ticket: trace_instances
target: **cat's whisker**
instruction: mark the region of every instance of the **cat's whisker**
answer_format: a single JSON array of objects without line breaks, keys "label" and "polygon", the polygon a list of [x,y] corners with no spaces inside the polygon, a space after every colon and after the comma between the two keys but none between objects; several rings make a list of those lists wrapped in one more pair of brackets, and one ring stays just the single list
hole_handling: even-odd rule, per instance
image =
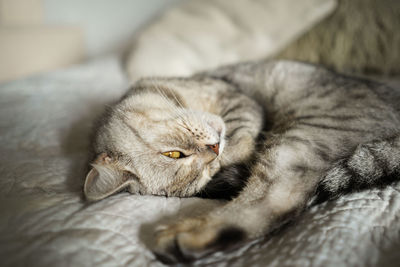
[{"label": "cat's whisker", "polygon": [[[154,87],[167,105],[174,111],[173,113],[171,112],[171,119],[173,119],[173,115],[172,114],[176,114],[179,118],[185,118],[183,110],[185,110],[185,109],[181,103],[177,98],[175,94],[171,89],[167,88],[162,88],[156,84],[153,84]],[[178,105],[180,107],[178,107],[171,102],[168,98],[163,90],[169,90],[172,96]]]}]

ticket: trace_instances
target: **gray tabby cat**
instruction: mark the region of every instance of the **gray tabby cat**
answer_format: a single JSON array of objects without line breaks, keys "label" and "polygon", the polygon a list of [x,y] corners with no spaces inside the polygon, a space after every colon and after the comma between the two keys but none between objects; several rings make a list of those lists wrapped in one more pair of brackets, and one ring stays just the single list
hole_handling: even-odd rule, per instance
[{"label": "gray tabby cat", "polygon": [[400,161],[400,93],[377,83],[346,77],[312,65],[287,61],[271,61],[267,62],[253,62],[223,67],[188,78],[160,78],[144,79],[136,83],[124,98],[109,110],[100,123],[94,139],[94,151],[96,156],[85,182],[84,191],[88,200],[100,200],[126,187],[132,193],[187,197],[203,193],[207,188],[223,195],[231,183],[236,191],[231,195],[233,199],[220,208],[200,217],[188,218],[171,225],[160,226],[157,231],[155,252],[163,262],[187,262],[216,251],[225,249],[242,241],[262,236],[281,226],[301,213],[309,204],[335,197],[343,193],[389,182],[398,176]]}]

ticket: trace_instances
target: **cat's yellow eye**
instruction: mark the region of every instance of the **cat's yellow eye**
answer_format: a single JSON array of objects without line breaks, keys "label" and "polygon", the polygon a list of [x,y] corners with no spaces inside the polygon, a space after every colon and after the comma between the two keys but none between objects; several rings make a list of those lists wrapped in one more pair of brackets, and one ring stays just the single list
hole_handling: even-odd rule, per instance
[{"label": "cat's yellow eye", "polygon": [[177,151],[171,151],[167,152],[161,153],[165,156],[176,159],[181,158],[182,156],[181,152]]}]

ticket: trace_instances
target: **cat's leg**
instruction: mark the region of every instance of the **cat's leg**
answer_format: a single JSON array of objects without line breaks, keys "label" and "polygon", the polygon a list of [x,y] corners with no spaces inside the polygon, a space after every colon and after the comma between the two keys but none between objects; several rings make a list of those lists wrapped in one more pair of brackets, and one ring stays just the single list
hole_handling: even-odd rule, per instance
[{"label": "cat's leg", "polygon": [[336,198],[342,194],[363,189],[386,184],[398,179],[400,172],[400,134],[396,134],[390,138],[383,140],[379,140],[358,145],[354,151],[350,156],[338,161],[329,169],[320,182],[317,188],[316,194],[311,204],[319,203],[326,200]]},{"label": "cat's leg", "polygon": [[218,209],[209,213],[205,216],[186,219],[174,224],[160,227],[157,231],[155,253],[163,260],[167,262],[182,261],[189,261],[203,256],[214,251],[227,249],[243,240],[252,239],[266,234],[293,218],[302,211],[315,188],[322,171],[325,167],[312,148],[305,146],[295,146],[282,143],[267,149],[264,154],[260,154],[257,163],[253,166],[252,173],[246,186],[237,198]]},{"label": "cat's leg", "polygon": [[223,136],[223,149],[221,149],[217,160],[221,167],[217,174],[214,175],[211,180],[197,195],[205,198],[230,199],[236,196],[243,187],[249,175],[249,164],[252,160],[264,121],[263,110],[255,101],[240,93],[231,90],[218,93],[220,94],[216,97],[219,99],[217,107],[214,111],[222,118],[225,124],[225,133]]},{"label": "cat's leg", "polygon": [[256,140],[263,126],[264,115],[263,114],[263,109],[255,101],[240,93],[239,93],[232,90],[223,92],[216,96],[219,100],[218,106],[216,113],[221,117],[225,124],[226,128],[224,139],[226,143],[223,153],[221,153],[219,160],[222,166],[226,166],[245,161],[253,154],[255,148]]}]

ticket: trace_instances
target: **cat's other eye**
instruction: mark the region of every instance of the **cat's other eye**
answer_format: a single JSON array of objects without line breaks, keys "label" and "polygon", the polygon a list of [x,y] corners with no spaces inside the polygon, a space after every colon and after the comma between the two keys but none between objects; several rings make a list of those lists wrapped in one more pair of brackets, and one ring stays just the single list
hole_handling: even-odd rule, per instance
[{"label": "cat's other eye", "polygon": [[176,151],[171,151],[167,152],[163,152],[162,154],[165,156],[172,158],[177,159],[181,158],[186,157],[182,152]]}]

